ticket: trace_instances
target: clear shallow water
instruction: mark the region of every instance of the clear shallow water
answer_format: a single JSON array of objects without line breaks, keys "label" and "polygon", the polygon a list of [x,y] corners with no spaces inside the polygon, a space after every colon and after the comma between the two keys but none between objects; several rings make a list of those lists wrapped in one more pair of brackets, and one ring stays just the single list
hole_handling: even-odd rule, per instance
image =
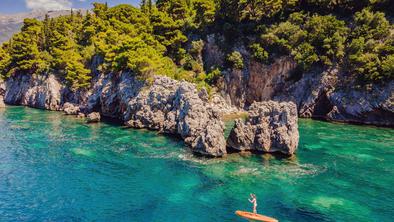
[{"label": "clear shallow water", "polygon": [[300,145],[298,155],[291,159],[280,159],[270,155],[252,156],[231,155],[227,158],[210,160],[193,157],[180,141],[159,135],[155,132],[129,129],[104,123],[87,125],[80,120],[57,113],[20,107],[9,107],[0,111],[0,221],[244,221],[233,215],[236,209],[251,210],[247,199],[250,192],[257,193],[260,212],[277,218],[281,221],[393,221],[394,209],[394,129],[337,124],[308,120],[300,120]]}]

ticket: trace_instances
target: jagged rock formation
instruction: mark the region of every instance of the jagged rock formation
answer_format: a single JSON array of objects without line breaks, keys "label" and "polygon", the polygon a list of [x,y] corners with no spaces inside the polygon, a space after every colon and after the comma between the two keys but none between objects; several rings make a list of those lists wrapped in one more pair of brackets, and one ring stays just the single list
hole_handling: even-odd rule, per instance
[{"label": "jagged rock formation", "polygon": [[250,60],[246,69],[244,70],[228,70],[224,72],[224,84],[223,91],[230,97],[232,104],[242,108],[246,108],[255,101],[263,101],[272,99],[275,93],[282,88],[285,84],[286,79],[290,77],[297,64],[292,59],[285,57],[277,59],[272,65],[264,65],[253,60]]},{"label": "jagged rock formation", "polygon": [[337,81],[336,75],[338,74],[338,69],[324,70],[317,69],[313,71],[309,72],[303,74],[302,78],[297,81],[288,81],[281,91],[277,91],[275,98],[277,100],[293,101],[298,107],[298,112],[300,117],[309,118],[314,117],[325,118],[326,114],[333,108],[329,100],[329,96],[335,89]]},{"label": "jagged rock formation", "polygon": [[[223,77],[221,81],[218,85],[221,90],[222,96],[226,99],[228,103],[242,109],[246,108],[256,101],[263,101],[272,99],[277,91],[282,89],[286,82],[292,75],[296,67],[296,62],[289,57],[284,57],[276,59],[271,65],[265,65],[252,59],[247,49],[241,44],[234,47],[234,50],[241,52],[244,58],[244,67],[242,70],[236,69],[228,69],[223,71]],[[221,50],[220,43],[224,41],[224,39],[221,35],[208,35],[203,54],[203,59],[206,67],[224,66],[226,54]]]},{"label": "jagged rock formation", "polygon": [[87,99],[86,109],[90,112],[96,111],[100,111],[103,116],[118,119],[125,122],[124,116],[127,110],[129,101],[139,93],[145,85],[144,82],[138,80],[131,74],[127,72],[121,73],[100,74],[93,80],[94,84],[91,90],[88,92]]},{"label": "jagged rock formation", "polygon": [[98,110],[105,116],[117,118],[126,123],[126,125],[137,128],[145,128],[157,130],[162,132],[181,136],[194,152],[205,155],[214,156],[221,156],[226,154],[226,147],[225,140],[223,135],[224,127],[219,111],[215,110],[215,106],[208,103],[208,96],[205,91],[198,91],[195,85],[185,82],[179,82],[166,77],[157,76],[150,86],[138,80],[129,73],[119,73],[121,74],[100,75],[97,80],[91,92],[88,100],[87,109],[91,111]]},{"label": "jagged rock formation", "polygon": [[212,105],[208,101],[208,96],[205,90],[199,92],[194,84],[184,82],[178,82],[165,77],[156,77],[152,86],[147,90],[141,92],[129,102],[127,113],[125,117],[128,125],[139,128],[147,128],[159,130],[166,133],[177,134],[181,136],[187,144],[189,144],[194,152],[205,155],[220,156],[226,154],[226,145],[223,133],[224,131],[224,125],[221,119],[220,112]]},{"label": "jagged rock formation", "polygon": [[265,102],[256,102],[251,105],[248,114],[248,118],[245,120],[239,119],[235,121],[235,125],[231,132],[227,142],[230,147],[236,150],[244,151],[279,152],[289,155],[293,154],[297,150],[299,138],[298,125],[297,108],[295,104],[291,102],[283,102],[267,101]]}]

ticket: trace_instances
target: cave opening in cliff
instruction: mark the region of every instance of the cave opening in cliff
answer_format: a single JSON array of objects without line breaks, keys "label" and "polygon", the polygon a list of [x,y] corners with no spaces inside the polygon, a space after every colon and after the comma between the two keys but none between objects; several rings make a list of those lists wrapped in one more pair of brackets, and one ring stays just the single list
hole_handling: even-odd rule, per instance
[{"label": "cave opening in cliff", "polygon": [[318,119],[325,118],[328,113],[333,109],[333,106],[327,96],[326,92],[323,92],[318,98],[316,102],[315,108],[312,114],[312,117]]}]

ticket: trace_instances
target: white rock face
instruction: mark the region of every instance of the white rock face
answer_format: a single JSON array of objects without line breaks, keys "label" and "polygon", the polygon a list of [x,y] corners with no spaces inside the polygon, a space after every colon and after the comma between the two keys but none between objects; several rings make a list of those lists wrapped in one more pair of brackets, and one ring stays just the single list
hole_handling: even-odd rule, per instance
[{"label": "white rock face", "polygon": [[299,139],[298,124],[297,109],[295,104],[291,102],[281,102],[269,101],[265,102],[256,102],[252,104],[249,110],[247,120],[236,119],[235,125],[227,141],[228,146],[236,150],[245,151],[245,150],[267,152],[280,152],[287,155],[293,154],[296,150],[298,146]]},{"label": "white rock face", "polygon": [[51,75],[18,75],[7,79],[6,84],[6,93],[5,91],[4,101],[9,104],[18,105],[23,105],[36,108],[51,110],[61,110],[61,101],[63,86],[57,79],[54,75],[50,74]]}]

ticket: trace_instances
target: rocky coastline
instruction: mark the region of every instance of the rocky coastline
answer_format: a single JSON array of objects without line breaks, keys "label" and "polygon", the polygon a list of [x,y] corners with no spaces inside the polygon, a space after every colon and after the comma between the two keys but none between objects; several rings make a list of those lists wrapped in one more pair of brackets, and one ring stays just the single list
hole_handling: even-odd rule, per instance
[{"label": "rocky coastline", "polygon": [[[27,106],[35,108],[58,111],[81,118],[86,118],[89,123],[99,122],[103,118],[112,118],[134,128],[144,128],[178,136],[189,146],[194,153],[205,156],[220,157],[234,151],[278,152],[290,155],[296,152],[299,137],[297,118],[317,118],[333,121],[394,127],[394,80],[383,85],[374,85],[368,88],[357,87],[356,83],[346,82],[346,73],[335,67],[329,68],[315,67],[305,73],[297,73],[297,64],[289,57],[278,58],[268,66],[252,59],[245,47],[240,45],[233,48],[243,54],[246,66],[242,69],[227,69],[222,72],[223,76],[217,81],[217,93],[209,95],[206,90],[186,81],[179,81],[163,76],[155,76],[152,81],[142,81],[129,72],[100,73],[95,68],[99,62],[93,62],[91,86],[84,90],[74,90],[67,86],[60,78],[53,74],[32,75],[28,74],[16,74],[3,81],[0,80],[0,108],[6,104]],[[201,57],[205,66],[222,65],[225,61],[225,54],[216,43],[215,36],[208,36]],[[248,112],[247,119],[237,119],[228,139],[224,137],[224,123],[223,116],[240,112]]]},{"label": "rocky coastline", "polygon": [[[22,105],[42,109],[58,111],[62,111],[67,115],[73,115],[86,118],[88,123],[99,122],[102,116],[119,120],[127,126],[135,128],[145,128],[181,137],[194,153],[205,156],[220,157],[227,154],[228,145],[224,136],[224,128],[223,115],[239,110],[228,105],[220,95],[214,95],[210,97],[205,89],[198,89],[194,84],[184,81],[178,81],[162,76],[156,76],[152,83],[139,80],[132,74],[127,72],[122,73],[98,74],[92,82],[92,86],[89,90],[81,91],[72,91],[54,75],[18,75],[10,77],[1,85],[5,103],[13,105]],[[280,148],[276,151],[290,155],[294,153],[294,149],[290,147]]]},{"label": "rocky coastline", "polygon": [[[296,152],[299,137],[298,132],[297,117],[310,118],[321,118],[332,121],[367,124],[392,127],[394,123],[394,82],[390,82],[383,86],[375,86],[369,90],[341,88],[338,69],[322,70],[306,73],[299,80],[293,80],[293,67],[291,59],[283,58],[270,66],[264,67],[260,64],[248,71],[250,76],[245,75],[244,71],[226,71],[223,81],[227,82],[219,93],[209,95],[205,89],[198,89],[194,84],[184,81],[178,81],[162,76],[156,76],[152,83],[138,80],[132,73],[126,72],[104,74],[99,73],[93,78],[91,88],[84,90],[72,90],[53,74],[39,75],[31,75],[23,74],[15,75],[0,83],[0,108],[6,104],[27,106],[35,108],[58,111],[62,111],[67,115],[74,115],[80,118],[85,118],[91,123],[100,121],[103,117],[115,119],[130,127],[156,130],[162,133],[180,136],[195,154],[220,158],[230,152],[254,151],[263,152],[278,152],[290,155]],[[237,119],[228,139],[224,137],[224,126],[223,115],[235,113],[241,111],[248,111],[247,120]],[[242,80],[237,86],[234,79],[227,76],[243,74],[235,79]],[[237,93],[225,93],[232,90]],[[256,70],[262,70],[259,74]]]}]

